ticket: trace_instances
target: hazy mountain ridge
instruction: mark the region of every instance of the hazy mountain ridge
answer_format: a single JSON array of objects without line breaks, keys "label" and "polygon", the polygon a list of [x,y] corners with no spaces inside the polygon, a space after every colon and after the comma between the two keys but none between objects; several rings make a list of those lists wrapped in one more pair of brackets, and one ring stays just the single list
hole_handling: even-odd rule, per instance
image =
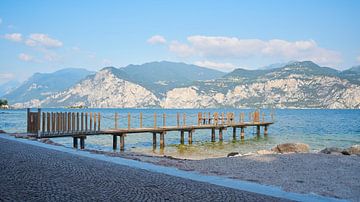
[{"label": "hazy mountain ridge", "polygon": [[81,80],[94,73],[85,69],[75,68],[68,68],[64,69],[51,73],[36,73],[26,81],[17,88],[2,97],[8,99],[12,103],[18,103],[27,102],[31,100],[42,100],[55,93],[60,92],[72,86]]},{"label": "hazy mountain ridge", "polygon": [[253,70],[237,69],[225,75],[223,73],[182,63],[161,62],[147,63],[143,65],[131,65],[121,68],[107,67],[70,87],[41,99],[34,99],[16,104],[17,107],[37,106],[50,107],[79,106],[100,107],[130,107],[139,108],[143,107],[186,108],[235,107],[235,108],[248,107],[317,108],[360,108],[360,86],[358,82],[360,73],[355,67],[344,71],[340,71],[326,67],[321,67],[310,61],[303,62],[292,62],[282,67],[263,70]]}]

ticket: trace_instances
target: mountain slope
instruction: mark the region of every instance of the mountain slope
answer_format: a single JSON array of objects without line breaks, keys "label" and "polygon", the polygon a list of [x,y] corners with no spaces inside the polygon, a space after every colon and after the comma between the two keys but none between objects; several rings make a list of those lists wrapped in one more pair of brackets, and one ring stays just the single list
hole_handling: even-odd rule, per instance
[{"label": "mountain slope", "polygon": [[[155,67],[144,65],[121,68],[108,67],[103,69],[96,74],[89,76],[68,88],[41,99],[35,99],[15,106],[22,107],[31,106],[54,107],[76,106],[101,107],[124,107],[139,108],[143,107],[184,108],[214,108],[223,107],[246,108],[271,107],[286,108],[360,108],[360,86],[357,82],[358,74],[354,69],[342,72],[326,67],[321,67],[310,61],[294,62],[279,68],[263,70],[253,70],[237,69],[230,73],[218,78],[211,77],[207,80],[198,80],[206,77],[197,75],[197,67],[188,69],[190,72],[178,72],[179,78],[172,73],[174,66],[170,67],[170,73],[163,70],[170,65]],[[140,72],[144,67],[144,73]],[[165,79],[159,82],[160,78]],[[350,72],[354,79],[350,77]]]},{"label": "mountain slope", "polygon": [[119,78],[112,73],[111,69],[107,68],[100,71],[95,75],[90,76],[83,80],[81,82],[66,90],[49,97],[38,104],[44,107],[56,107],[77,106],[100,107],[136,108],[145,107],[151,107],[158,106],[158,100],[155,95],[143,87],[128,81]]},{"label": "mountain slope", "polygon": [[[129,65],[125,67],[118,69],[123,72],[121,74],[124,78],[141,85],[149,89],[157,95],[161,95],[170,89],[177,87],[182,86],[188,85],[195,81],[202,80],[209,80],[218,78],[224,75],[225,73],[211,69],[206,68],[194,65],[164,61],[160,62],[155,62],[147,63],[140,65]],[[120,73],[114,73],[118,75]]]},{"label": "mountain slope", "polygon": [[[360,108],[360,86],[353,82],[343,78],[339,71],[326,67],[321,67],[309,61],[303,62],[296,62],[280,68],[265,70],[251,70],[237,69],[221,78],[213,81],[198,82],[188,87],[176,88],[168,92],[165,101],[162,106],[164,107],[179,106],[178,102],[183,106],[199,108],[214,107],[248,107],[246,108],[267,107],[296,108]],[[191,96],[177,96],[182,94],[187,95],[191,94]]]},{"label": "mountain slope", "polygon": [[41,100],[52,94],[59,92],[70,87],[84,78],[94,73],[84,69],[71,68],[64,69],[51,73],[36,73],[26,81],[17,88],[2,97],[6,98],[12,103],[26,102],[32,100]]},{"label": "mountain slope", "polygon": [[20,84],[19,82],[15,80],[10,80],[12,81],[9,81],[0,85],[0,97],[1,97],[6,94],[7,94],[19,86]]}]

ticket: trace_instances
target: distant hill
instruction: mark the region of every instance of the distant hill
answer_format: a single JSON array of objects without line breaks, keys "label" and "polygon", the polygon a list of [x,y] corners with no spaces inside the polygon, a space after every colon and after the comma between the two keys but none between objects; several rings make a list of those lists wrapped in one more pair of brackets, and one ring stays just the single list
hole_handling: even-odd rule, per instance
[{"label": "distant hill", "polygon": [[124,76],[124,78],[141,85],[151,90],[156,94],[164,93],[168,90],[176,87],[185,86],[190,84],[195,81],[206,80],[210,80],[222,77],[225,73],[215,70],[211,69],[190,64],[170,62],[166,61],[156,62],[147,63],[140,65],[129,65],[118,70],[122,72],[118,72],[115,74]]},{"label": "distant hill", "polygon": [[[227,74],[213,70],[183,63],[161,62],[154,62],[141,65],[131,65],[121,68],[107,67],[74,83],[52,91],[44,90],[39,93],[37,89],[55,89],[50,84],[62,82],[56,80],[59,75],[55,74],[51,81],[43,83],[34,80],[39,80],[39,75],[36,75],[16,90],[26,89],[17,95],[27,98],[14,105],[18,107],[38,106],[47,107],[84,106],[93,107],[150,108],[156,107],[169,108],[214,108],[221,107],[244,108],[272,107],[283,108],[360,108],[360,86],[359,82],[360,74],[357,67],[344,71],[340,71],[327,67],[322,67],[310,61],[293,62],[281,67],[259,70],[237,69]],[[14,103],[10,98],[10,103]]]},{"label": "distant hill", "polygon": [[34,99],[40,100],[45,98],[48,96],[66,89],[88,76],[89,75],[94,73],[85,69],[72,68],[68,68],[64,69],[51,73],[36,73],[26,81],[24,82],[18,87],[7,94],[2,96],[3,97],[9,100],[10,103],[25,102]]},{"label": "distant hill", "polygon": [[355,66],[349,69],[342,71],[340,74],[341,77],[350,81],[353,83],[359,84],[360,86],[360,64],[359,66]]},{"label": "distant hill", "polygon": [[20,82],[15,80],[11,80],[2,84],[0,84],[0,97],[1,97],[6,94],[10,92],[14,89],[18,87],[20,84]]}]

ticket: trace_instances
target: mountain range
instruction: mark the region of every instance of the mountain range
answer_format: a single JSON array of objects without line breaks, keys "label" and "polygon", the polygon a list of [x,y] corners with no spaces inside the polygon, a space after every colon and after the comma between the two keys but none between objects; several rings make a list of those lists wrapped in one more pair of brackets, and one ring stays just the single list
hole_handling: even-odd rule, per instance
[{"label": "mountain range", "polygon": [[329,67],[322,67],[310,61],[294,62],[279,64],[256,70],[248,70],[239,68],[229,73],[225,73],[211,69],[188,64],[163,61],[147,63],[140,65],[130,65],[120,68],[106,67],[97,72],[91,72],[84,69],[65,69],[52,73],[44,74],[36,73],[21,85],[2,97],[7,99],[15,107],[61,107],[76,106],[99,107],[144,108],[212,108],[223,107],[246,108],[271,107],[284,108],[360,108],[360,66],[354,67],[344,71],[339,71]]}]

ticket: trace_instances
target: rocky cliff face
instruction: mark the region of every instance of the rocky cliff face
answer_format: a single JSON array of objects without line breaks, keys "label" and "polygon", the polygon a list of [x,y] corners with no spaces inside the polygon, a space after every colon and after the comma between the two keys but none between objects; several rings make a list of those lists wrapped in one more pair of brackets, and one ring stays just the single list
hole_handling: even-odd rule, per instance
[{"label": "rocky cliff face", "polygon": [[170,89],[163,93],[159,93],[158,88],[153,88],[134,81],[125,73],[119,72],[114,68],[106,68],[65,90],[48,96],[44,99],[34,99],[15,105],[19,107],[37,106],[46,107],[59,107],[72,106],[138,108],[142,107],[185,108],[210,108],[225,107],[246,108],[267,107],[290,108],[360,108],[360,87],[356,74],[360,74],[353,70],[351,74],[324,67],[320,67],[311,62],[296,62],[280,68],[253,71],[238,69],[221,78],[204,81],[196,81],[186,86],[182,85]]},{"label": "rocky cliff face", "polygon": [[221,107],[249,108],[260,107],[295,108],[330,108],[334,109],[341,108],[360,108],[360,86],[351,84],[347,81],[332,77],[314,77],[310,79],[297,78],[290,74],[289,78],[285,78],[260,82],[256,82],[248,84],[240,84],[228,89],[223,92],[221,90],[208,92],[201,91],[201,87],[195,86],[184,88],[177,88],[168,92],[162,103],[163,107],[169,108],[173,107],[178,108],[198,108]]},{"label": "rocky cliff face", "polygon": [[47,98],[41,102],[41,106],[46,107],[54,107],[77,106],[100,107],[107,108],[111,107],[124,108],[130,108],[149,107],[158,106],[159,102],[155,95],[143,87],[125,80],[120,79],[114,75],[108,70],[102,70],[92,77],[86,79],[65,91],[58,93]]}]

